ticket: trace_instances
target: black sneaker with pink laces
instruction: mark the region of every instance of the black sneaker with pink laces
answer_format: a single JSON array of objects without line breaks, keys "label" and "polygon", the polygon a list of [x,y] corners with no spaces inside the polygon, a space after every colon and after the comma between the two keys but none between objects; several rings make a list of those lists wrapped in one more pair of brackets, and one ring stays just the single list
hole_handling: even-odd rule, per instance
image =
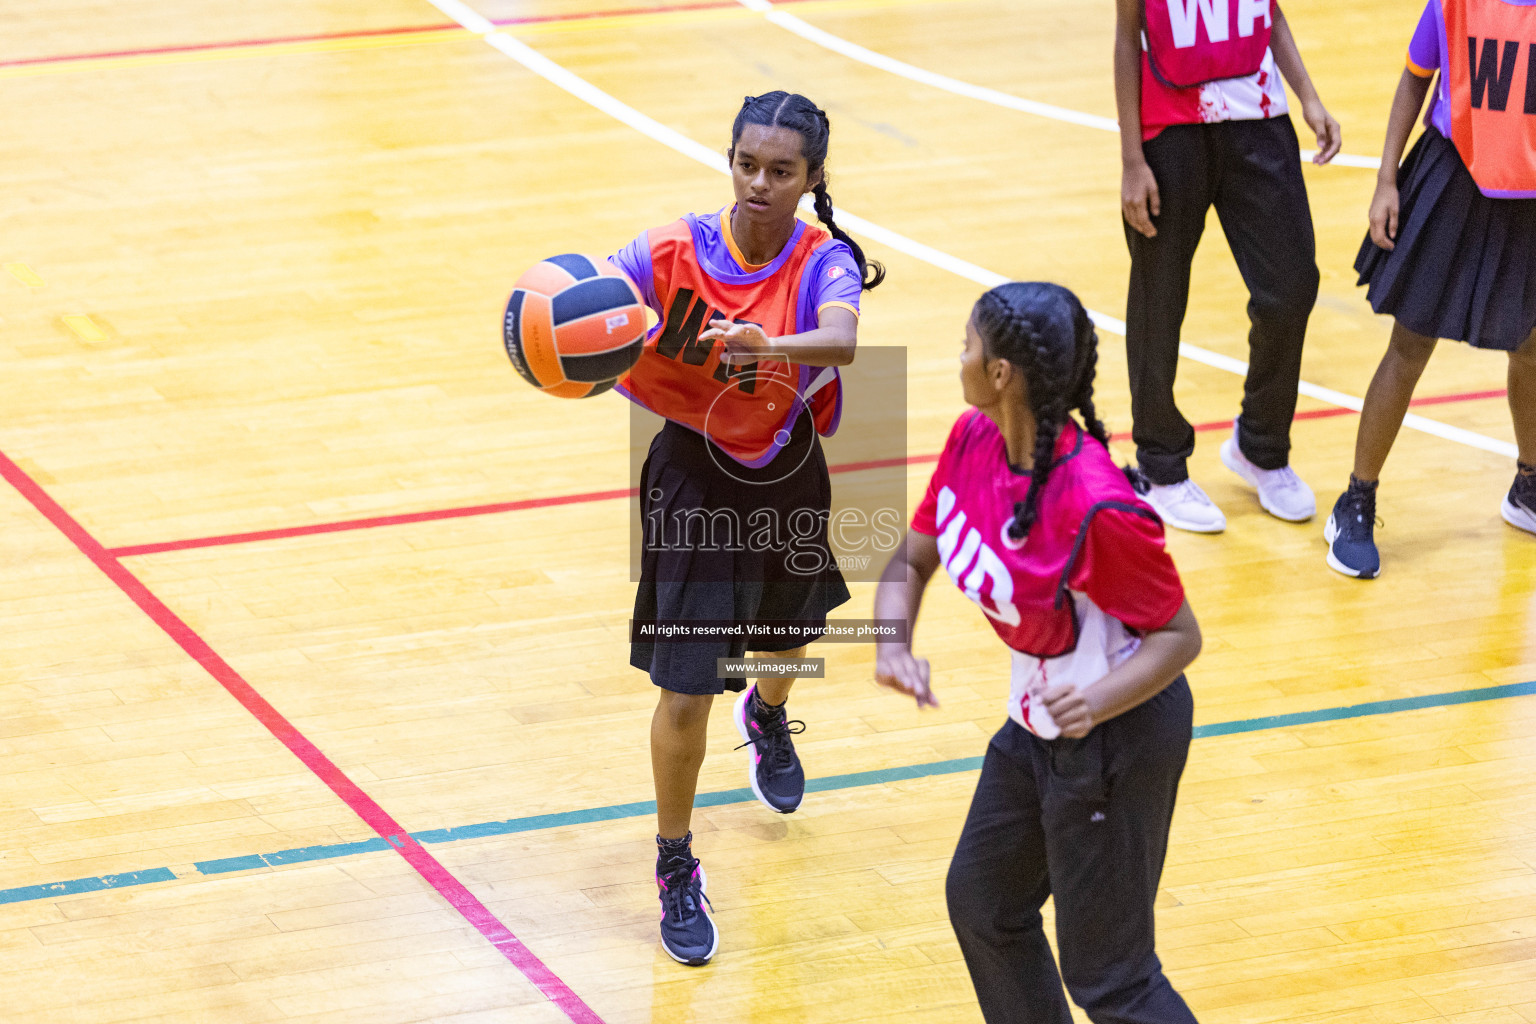
[{"label": "black sneaker with pink laces", "polygon": [[769,706],[758,699],[755,684],[737,700],[734,710],[735,723],[744,741],[737,749],[747,748],[749,756],[749,778],[752,791],[763,804],[777,813],[786,814],[795,811],[803,800],[805,788],[805,776],[791,736],[805,731],[805,722],[787,720],[784,706]]},{"label": "black sneaker with pink laces", "polygon": [[705,890],[707,880],[701,864],[690,852],[691,833],[682,839],[669,841],[659,838],[656,877],[662,909],[660,928],[662,943],[667,953],[679,963],[692,966],[706,965],[718,949],[719,935],[710,915],[711,908]]}]

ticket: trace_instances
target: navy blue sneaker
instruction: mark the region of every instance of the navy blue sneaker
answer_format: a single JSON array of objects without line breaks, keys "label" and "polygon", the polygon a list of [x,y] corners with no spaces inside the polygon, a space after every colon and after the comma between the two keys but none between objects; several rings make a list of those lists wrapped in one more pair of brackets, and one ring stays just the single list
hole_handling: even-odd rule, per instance
[{"label": "navy blue sneaker", "polygon": [[662,943],[667,953],[675,960],[685,965],[696,966],[707,964],[715,954],[719,940],[718,932],[710,916],[710,906],[705,890],[707,879],[699,860],[691,857],[668,865],[659,863],[656,877],[662,909],[660,928]]},{"label": "navy blue sneaker", "polygon": [[799,721],[786,721],[784,706],[766,707],[756,700],[756,686],[752,685],[737,701],[734,708],[734,720],[744,741],[737,749],[749,748],[749,778],[752,790],[761,803],[777,813],[786,814],[796,810],[804,798],[805,775],[790,735],[804,732],[805,724]]},{"label": "navy blue sneaker", "polygon": [[1376,578],[1380,571],[1380,558],[1374,540],[1376,484],[1365,485],[1351,477],[1349,488],[1338,498],[1325,526],[1324,536],[1329,545],[1327,560],[1329,567],[1347,576],[1364,579]]},{"label": "navy blue sneaker", "polygon": [[[1501,512],[1503,518],[1511,525],[1528,532],[1536,533],[1536,473],[1522,472],[1517,474],[1510,490],[1502,503]],[[1530,469],[1522,464],[1522,470]]]}]

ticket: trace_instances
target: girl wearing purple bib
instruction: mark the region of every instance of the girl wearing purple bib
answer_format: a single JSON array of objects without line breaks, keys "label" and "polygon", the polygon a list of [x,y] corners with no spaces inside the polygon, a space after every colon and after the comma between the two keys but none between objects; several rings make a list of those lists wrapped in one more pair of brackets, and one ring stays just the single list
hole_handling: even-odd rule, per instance
[{"label": "girl wearing purple bib", "polygon": [[[1438,337],[1508,353],[1508,397],[1519,454],[1517,475],[1500,508],[1505,521],[1536,534],[1536,0],[1428,0],[1411,42],[1390,115],[1369,229],[1354,265],[1374,311],[1395,317],[1390,342],[1367,391],[1358,430],[1353,471],[1325,526],[1329,567],[1362,580],[1376,577],[1382,568],[1374,537],[1376,491],[1382,469]],[[1420,139],[1399,168],[1398,163],[1437,70],[1439,78]]]},{"label": "girl wearing purple bib", "polygon": [[[905,541],[887,567],[876,595],[875,617],[907,620],[909,641],[924,590],[939,565],[983,612],[1010,652],[1012,667],[1007,721],[990,744],[946,883],[949,912],[987,1024],[1071,1024],[1063,986],[1094,1022],[1193,1024],[1194,1017],[1164,975],[1154,949],[1153,910],[1176,794],[1191,738],[1192,698],[1182,672],[1200,651],[1200,632],[1164,543],[1162,523],[1113,462],[1092,399],[1097,340],[1085,309],[1069,291],[1047,283],[1008,283],[983,294],[968,324],[960,377],[970,410],[955,424]],[[879,683],[934,705],[928,664],[905,642],[877,646]],[[1060,970],[1043,931],[1040,910],[1048,896],[1055,900]]]}]

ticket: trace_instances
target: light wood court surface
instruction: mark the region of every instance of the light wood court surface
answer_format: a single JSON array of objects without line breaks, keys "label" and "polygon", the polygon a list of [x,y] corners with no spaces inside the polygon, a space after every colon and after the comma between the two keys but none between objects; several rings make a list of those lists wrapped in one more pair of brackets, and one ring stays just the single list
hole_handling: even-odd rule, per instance
[{"label": "light wood court surface", "polygon": [[[652,798],[646,738],[654,687],[627,664],[627,503],[613,498],[118,558],[169,611],[154,618],[39,506],[8,484],[0,506],[0,1020],[38,1022],[554,1022],[570,1018],[545,995],[563,983],[603,1022],[975,1022],[980,1018],[944,912],[942,879],[976,774],[962,770],[814,793],[787,819],[743,801],[699,810],[695,828],[724,942],[709,968],[678,967],[657,946],[651,816],[636,812],[582,825],[572,813]],[[726,179],[534,75],[423,1],[8,5],[0,48],[5,229],[0,247],[0,450],[106,550],[627,488],[627,412],[617,396],[568,403],[534,394],[512,372],[496,338],[501,302],[521,269],[556,251],[611,252],[646,227],[730,202]],[[1169,973],[1203,1022],[1536,1024],[1536,696],[1505,696],[1196,739],[1182,793],[1160,903],[1160,945]],[[1115,135],[955,96],[832,53],[737,5],[611,0],[475,1],[513,37],[667,127],[718,152],[742,96],[783,87],[809,93],[832,114],[832,195],[840,208],[999,274],[1066,282],[1095,310],[1122,317],[1126,272]],[[1201,726],[1396,701],[1536,680],[1531,617],[1536,542],[1497,518],[1514,466],[1507,456],[1405,429],[1381,485],[1383,578],[1360,584],[1325,568],[1320,524],[1279,524],[1218,464],[1216,428],[1202,434],[1192,471],[1230,516],[1224,537],[1169,537],[1207,638],[1191,674]],[[782,8],[828,32],[930,71],[1075,110],[1112,117],[1109,0],[806,0]],[[869,647],[827,646],[828,678],[796,689],[807,773],[815,779],[979,756],[1001,719],[1008,660],[978,613],[940,580],[920,628],[944,708],[923,714],[873,688]],[[975,282],[873,243],[891,277],[867,299],[861,341],[909,349],[908,452],[934,454],[961,407],[955,361]],[[542,992],[440,892],[248,711],[164,628],[170,612],[410,833],[549,815],[551,826],[425,846],[560,982]],[[1376,156],[1417,2],[1292,0],[1286,11],[1352,155]],[[1314,384],[1361,396],[1388,334],[1352,282],[1373,171],[1307,168],[1323,281],[1302,375]],[[1503,357],[1444,344],[1424,378],[1420,414],[1508,444]],[[1187,340],[1244,359],[1246,296],[1214,219],[1197,263]],[[1296,423],[1294,464],[1327,510],[1348,475],[1356,418],[1326,414]],[[1241,394],[1236,375],[1185,360],[1179,398],[1194,423],[1229,421]],[[745,766],[721,701],[700,790],[741,789]],[[1111,429],[1129,429],[1123,344],[1104,332],[1098,394]],[[846,615],[867,616],[872,588],[860,584]],[[914,502],[932,463],[910,468]]]}]

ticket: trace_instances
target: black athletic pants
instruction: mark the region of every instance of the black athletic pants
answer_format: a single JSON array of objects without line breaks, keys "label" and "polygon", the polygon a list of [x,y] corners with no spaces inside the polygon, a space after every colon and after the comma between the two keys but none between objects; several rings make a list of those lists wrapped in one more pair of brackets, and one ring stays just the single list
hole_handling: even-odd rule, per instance
[{"label": "black athletic pants", "polygon": [[1213,204],[1250,296],[1249,364],[1240,419],[1239,444],[1244,455],[1263,470],[1287,466],[1305,331],[1318,289],[1314,234],[1300,163],[1298,140],[1288,115],[1267,119],[1170,126],[1142,146],[1161,195],[1156,237],[1148,239],[1125,224],[1132,263],[1127,308],[1127,353],[1132,400],[1133,432],[1141,468],[1155,484],[1172,484],[1187,479],[1186,459],[1194,452],[1195,433],[1175,404],[1173,391],[1181,329],[1188,301],[1191,263]]},{"label": "black athletic pants", "polygon": [[[1193,1024],[1194,1017],[1166,979],[1154,950],[1153,904],[1164,860],[1172,811],[1191,736],[1192,697],[1182,675],[1148,702],[1095,728],[1082,740],[1043,741],[1010,720],[991,740],[971,808],[946,880],[949,912],[987,1024],[1071,1024],[1062,983],[1095,1024],[1126,1022]],[[1040,909],[1048,896],[1054,896],[1060,974],[1043,930]]]}]

